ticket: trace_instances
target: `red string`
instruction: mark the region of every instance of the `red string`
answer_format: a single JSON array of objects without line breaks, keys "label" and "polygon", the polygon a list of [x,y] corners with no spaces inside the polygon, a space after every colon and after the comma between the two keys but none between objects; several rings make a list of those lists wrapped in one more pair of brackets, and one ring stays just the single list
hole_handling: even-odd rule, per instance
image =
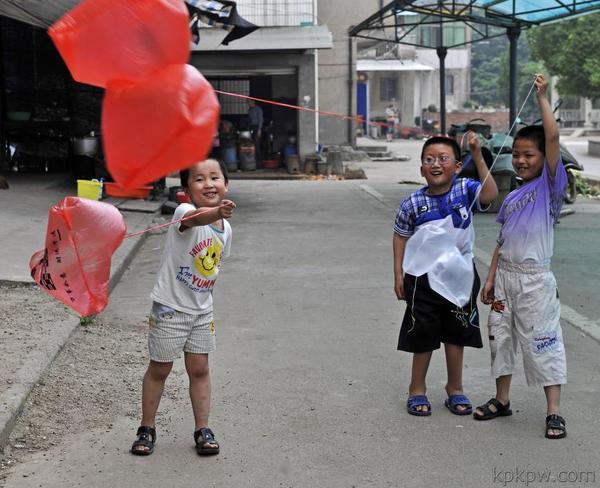
[{"label": "red string", "polygon": [[[287,108],[315,113],[326,116],[336,117],[345,120],[350,120],[359,123],[363,123],[363,119],[362,116],[351,116],[333,112],[319,110],[311,108],[265,99],[234,93],[217,90],[213,90],[218,94],[251,100],[254,100],[263,103]],[[203,214],[207,212],[208,211],[199,212],[187,217],[169,222],[167,223],[149,227],[144,230],[133,233],[127,234],[123,237],[126,238],[134,237],[148,232],[166,227]],[[367,125],[388,127],[392,125],[384,122],[376,122],[368,121]]]},{"label": "red string", "polygon": [[162,228],[191,219],[209,212],[212,209],[206,209],[208,210],[199,211],[193,214],[183,218],[154,226],[149,227],[143,230],[134,233],[126,234],[124,237],[124,239],[137,236],[148,232]]},{"label": "red string", "polygon": [[[234,93],[217,90],[213,90],[218,94],[256,101],[263,103],[287,108],[315,113],[322,115],[340,118],[344,120],[350,120],[359,123],[364,123],[362,116],[351,116],[333,112],[319,110],[302,106],[278,102],[271,100]],[[384,122],[377,122],[367,121],[368,125],[389,127],[391,124]]]}]

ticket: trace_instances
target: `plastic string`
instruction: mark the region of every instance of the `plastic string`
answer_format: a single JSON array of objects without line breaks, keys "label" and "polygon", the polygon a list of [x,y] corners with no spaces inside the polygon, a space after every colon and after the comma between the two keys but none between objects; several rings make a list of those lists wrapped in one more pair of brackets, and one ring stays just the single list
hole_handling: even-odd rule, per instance
[{"label": "plastic string", "polygon": [[[519,117],[525,106],[535,86],[535,81],[538,77],[536,76],[530,88],[528,93],[517,114],[503,141],[503,142],[494,159],[491,166],[490,166],[486,175],[481,183],[481,188],[490,176],[493,168],[502,152],[502,149],[505,147],[506,143],[510,136],[514,127],[519,119]],[[478,200],[474,200],[470,206],[468,213],[470,214],[477,201]],[[462,147],[466,133],[462,135],[460,146]]]}]

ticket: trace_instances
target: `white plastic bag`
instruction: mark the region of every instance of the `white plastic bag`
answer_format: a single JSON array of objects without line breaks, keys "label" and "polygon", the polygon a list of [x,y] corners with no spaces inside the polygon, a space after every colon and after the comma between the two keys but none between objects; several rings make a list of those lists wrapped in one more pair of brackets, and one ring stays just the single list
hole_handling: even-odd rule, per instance
[{"label": "white plastic bag", "polygon": [[472,244],[474,237],[474,231],[471,225],[466,229],[458,229],[454,227],[451,214],[444,219],[429,222],[419,226],[416,232],[407,242],[405,250],[403,266],[404,272],[416,276],[421,276],[427,273],[431,288],[451,302],[460,307],[464,306],[470,301],[474,278]]}]

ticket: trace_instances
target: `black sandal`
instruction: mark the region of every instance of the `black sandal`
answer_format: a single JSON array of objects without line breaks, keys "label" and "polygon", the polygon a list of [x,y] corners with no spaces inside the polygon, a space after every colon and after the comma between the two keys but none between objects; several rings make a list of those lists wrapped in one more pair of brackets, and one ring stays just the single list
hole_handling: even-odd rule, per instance
[{"label": "black sandal", "polygon": [[194,439],[196,446],[197,453],[200,455],[213,455],[219,453],[219,445],[215,438],[214,434],[210,428],[202,428],[194,432]]},{"label": "black sandal", "polygon": [[[139,455],[143,456],[152,454],[154,449],[154,445],[156,440],[156,432],[155,428],[146,426],[140,426],[137,431],[137,438],[132,445],[130,452],[135,455]],[[138,449],[141,447],[145,447],[147,449]]]},{"label": "black sandal", "polygon": [[[484,413],[479,415],[476,410],[473,413],[473,417],[477,420],[489,420],[495,418],[499,416],[508,416],[512,415],[512,411],[510,408],[510,401],[505,405],[495,398],[491,398],[490,400],[483,405],[476,407]],[[489,408],[492,404],[496,409],[496,411],[493,411]]]},{"label": "black sandal", "polygon": [[[566,431],[566,422],[562,416],[556,414],[552,414],[546,417],[546,430],[545,437],[549,439],[558,439],[565,438],[567,434]],[[562,432],[557,435],[549,435],[549,430],[557,430]]]}]

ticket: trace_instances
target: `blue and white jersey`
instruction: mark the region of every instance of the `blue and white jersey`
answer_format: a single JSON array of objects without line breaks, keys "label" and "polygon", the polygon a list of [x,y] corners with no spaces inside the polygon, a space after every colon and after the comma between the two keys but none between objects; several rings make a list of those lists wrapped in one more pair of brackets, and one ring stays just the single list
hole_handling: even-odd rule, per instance
[{"label": "blue and white jersey", "polygon": [[472,225],[472,214],[470,210],[473,202],[477,203],[472,207],[479,211],[483,211],[480,205],[479,198],[481,187],[480,182],[466,178],[456,178],[448,192],[438,195],[431,195],[427,194],[428,187],[424,187],[413,193],[401,203],[397,211],[394,228],[394,232],[401,236],[408,237],[412,236],[418,227],[428,222],[444,219],[451,214],[455,228],[466,229]]}]

